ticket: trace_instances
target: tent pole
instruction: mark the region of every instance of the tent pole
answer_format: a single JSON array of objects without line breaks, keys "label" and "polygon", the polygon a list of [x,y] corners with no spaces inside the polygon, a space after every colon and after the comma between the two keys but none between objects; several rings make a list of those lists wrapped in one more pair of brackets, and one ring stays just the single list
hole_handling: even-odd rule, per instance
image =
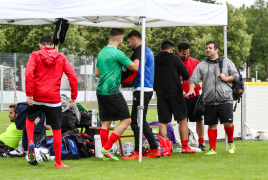
[{"label": "tent pole", "polygon": [[144,98],[144,80],[145,62],[145,26],[146,20],[145,22],[146,17],[140,17],[142,20],[142,34],[141,57],[141,79],[140,86],[141,84],[140,95],[140,106],[138,108],[139,113],[138,113],[140,121],[139,126],[140,130],[139,139],[139,162],[142,162],[142,145],[143,127],[143,122]]},{"label": "tent pole", "polygon": [[[223,28],[224,34],[224,57],[228,58],[227,57],[227,27],[226,24]],[[227,151],[228,141],[226,133],[225,134],[225,151]]]}]

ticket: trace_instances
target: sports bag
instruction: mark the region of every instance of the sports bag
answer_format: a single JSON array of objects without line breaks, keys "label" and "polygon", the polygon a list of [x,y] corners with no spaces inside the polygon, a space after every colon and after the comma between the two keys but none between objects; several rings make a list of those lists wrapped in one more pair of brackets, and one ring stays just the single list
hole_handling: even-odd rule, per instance
[{"label": "sports bag", "polygon": [[[236,68],[238,72],[239,76],[239,79],[237,81],[233,81],[231,86],[227,83],[225,82],[228,86],[232,88],[233,94],[233,100],[237,102],[236,103],[233,110],[235,112],[237,105],[237,103],[240,103],[240,98],[241,100],[244,89],[244,85],[242,81],[242,74],[241,76],[240,72],[238,68]],[[220,56],[219,61],[219,65],[220,73],[222,73],[223,63],[223,61],[224,57]]]},{"label": "sports bag", "polygon": [[[138,71],[136,72],[130,70],[123,66],[122,69],[121,83],[123,87],[133,87],[137,82],[137,77]],[[139,67],[140,69],[140,64]]]},{"label": "sports bag", "polygon": [[[68,137],[63,135],[62,138],[61,158],[63,160],[73,160],[80,159],[81,157],[76,144],[73,140]],[[53,146],[53,137],[51,137],[43,136],[41,140],[38,142],[36,147],[38,148],[41,147],[45,147],[49,150],[51,155],[55,155],[54,149]]]},{"label": "sports bag", "polygon": [[193,115],[197,114],[204,115],[204,105],[203,98],[203,94],[201,94],[198,99],[195,105],[195,108],[193,112]]}]

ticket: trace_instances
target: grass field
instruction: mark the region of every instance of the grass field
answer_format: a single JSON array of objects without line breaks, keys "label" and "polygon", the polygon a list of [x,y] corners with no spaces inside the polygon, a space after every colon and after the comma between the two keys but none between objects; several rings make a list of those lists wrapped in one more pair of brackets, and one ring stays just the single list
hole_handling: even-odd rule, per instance
[{"label": "grass field", "polygon": [[[70,179],[74,180],[79,179],[94,179],[98,180],[107,179],[114,179],[118,180],[125,179],[182,179],[236,179],[268,179],[268,164],[267,166],[268,155],[267,150],[268,142],[254,141],[256,142],[239,141],[235,141],[237,152],[234,154],[230,154],[224,150],[224,142],[217,143],[217,150],[218,154],[213,156],[206,156],[204,152],[188,155],[175,153],[170,157],[164,157],[152,159],[144,159],[141,164],[136,160],[121,160],[117,162],[104,162],[100,159],[95,157],[77,160],[62,161],[71,168],[65,169],[53,169],[54,162],[43,162],[36,166],[33,166],[27,163],[24,157],[20,158],[0,158],[0,179],[57,179]],[[4,132],[10,123],[7,116],[9,112],[0,112],[0,133]],[[156,116],[156,111],[152,109],[148,113],[148,121],[154,121]],[[124,141],[133,141],[133,138],[125,138]],[[126,134],[131,134],[133,131],[127,131]]]}]

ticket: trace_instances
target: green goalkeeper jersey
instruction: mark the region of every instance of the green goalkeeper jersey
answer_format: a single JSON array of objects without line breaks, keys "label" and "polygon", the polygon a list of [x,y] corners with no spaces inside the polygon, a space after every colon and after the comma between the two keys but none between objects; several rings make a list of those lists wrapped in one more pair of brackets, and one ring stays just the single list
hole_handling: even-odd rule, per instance
[{"label": "green goalkeeper jersey", "polygon": [[128,67],[132,61],[121,51],[117,49],[113,46],[107,46],[101,50],[98,55],[97,64],[96,62],[96,67],[99,68],[99,82],[97,88],[97,94],[104,95],[111,95],[119,93],[119,89],[121,81],[122,67],[123,66]]}]

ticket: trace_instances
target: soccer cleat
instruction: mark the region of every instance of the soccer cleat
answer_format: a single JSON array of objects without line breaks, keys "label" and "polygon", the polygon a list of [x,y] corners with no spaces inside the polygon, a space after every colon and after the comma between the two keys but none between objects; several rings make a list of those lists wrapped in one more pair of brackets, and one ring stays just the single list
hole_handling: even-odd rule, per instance
[{"label": "soccer cleat", "polygon": [[149,154],[143,157],[144,158],[157,158],[161,157],[162,153],[161,155],[161,151],[157,150],[159,151],[153,152],[152,151],[148,153]]},{"label": "soccer cleat", "polygon": [[199,147],[202,151],[207,151],[207,150],[204,144],[200,144]]},{"label": "soccer cleat", "polygon": [[192,149],[189,147],[185,148],[182,148],[181,153],[182,154],[192,154],[196,153],[196,150]]},{"label": "soccer cleat", "polygon": [[101,153],[105,155],[105,157],[106,155],[108,159],[109,158],[111,160],[115,161],[119,161],[119,159],[115,156],[112,154],[110,150],[106,150],[105,151],[104,146],[101,151]]},{"label": "soccer cleat", "polygon": [[133,151],[132,154],[128,155],[130,156],[123,157],[121,158],[126,160],[133,159],[139,159],[139,154],[135,153],[135,151]]},{"label": "soccer cleat", "polygon": [[216,155],[218,153],[211,147],[209,151],[210,152],[208,152],[204,155]]},{"label": "soccer cleat", "polygon": [[235,151],[236,150],[235,147],[234,143],[229,143],[229,150],[228,150],[230,154],[233,154]]},{"label": "soccer cleat", "polygon": [[58,164],[56,161],[55,163],[54,168],[68,168],[70,167],[63,164],[64,163]]},{"label": "soccer cleat", "polygon": [[31,140],[28,147],[28,157],[30,161],[30,162],[34,162],[36,160],[35,151],[34,152],[35,145],[32,140]]}]

